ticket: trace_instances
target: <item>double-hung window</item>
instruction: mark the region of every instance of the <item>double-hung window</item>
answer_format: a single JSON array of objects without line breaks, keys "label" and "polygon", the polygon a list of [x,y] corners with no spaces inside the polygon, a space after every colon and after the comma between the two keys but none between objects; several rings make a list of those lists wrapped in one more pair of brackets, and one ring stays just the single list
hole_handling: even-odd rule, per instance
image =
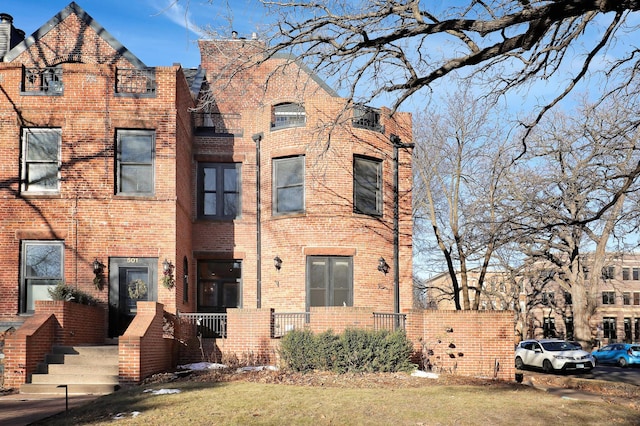
[{"label": "double-hung window", "polygon": [[382,192],[382,162],[378,160],[356,156],[354,158],[353,167],[354,185],[353,189],[354,199],[354,212],[375,216],[381,216],[383,211]]},{"label": "double-hung window", "polygon": [[273,160],[273,190],[272,192],[273,214],[278,215],[304,212],[305,206],[304,182],[305,168],[305,156],[296,156],[294,157],[278,158]]},{"label": "double-hung window", "polygon": [[23,130],[23,146],[22,183],[21,188],[22,192],[37,193],[58,193],[60,189],[61,149],[61,129],[27,128]]},{"label": "double-hung window", "polygon": [[605,305],[611,305],[615,304],[615,292],[613,291],[603,291],[602,294],[602,304]]},{"label": "double-hung window", "polygon": [[198,213],[200,218],[223,219],[234,219],[240,215],[240,195],[241,181],[240,164],[232,163],[199,163],[198,170]]},{"label": "double-hung window", "polygon": [[49,289],[54,287],[59,283],[64,281],[64,242],[60,241],[23,241],[21,255],[21,285],[20,312],[25,313],[33,313],[35,308],[35,300],[50,300]]},{"label": "double-hung window", "polygon": [[307,256],[307,306],[353,306],[353,261],[351,257],[339,256]]},{"label": "double-hung window", "polygon": [[148,196],[154,194],[154,172],[155,150],[155,132],[148,130],[119,130],[117,133],[117,184],[116,193],[120,195]]}]

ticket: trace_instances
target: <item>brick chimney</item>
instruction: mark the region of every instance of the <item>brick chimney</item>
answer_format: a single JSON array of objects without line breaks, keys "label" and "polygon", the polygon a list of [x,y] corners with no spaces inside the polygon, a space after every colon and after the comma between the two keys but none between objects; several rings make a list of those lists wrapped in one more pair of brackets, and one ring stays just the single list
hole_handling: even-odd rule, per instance
[{"label": "brick chimney", "polygon": [[25,32],[13,27],[13,18],[11,15],[4,13],[0,13],[0,61],[2,61],[7,52],[17,45],[19,43],[25,39]]}]

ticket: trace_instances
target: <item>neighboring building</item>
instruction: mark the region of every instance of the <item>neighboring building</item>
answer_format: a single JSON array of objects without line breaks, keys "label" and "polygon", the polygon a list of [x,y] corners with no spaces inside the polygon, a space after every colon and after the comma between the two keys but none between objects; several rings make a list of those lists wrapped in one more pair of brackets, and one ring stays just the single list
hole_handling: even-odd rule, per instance
[{"label": "neighboring building", "polygon": [[[481,296],[478,305],[478,310],[514,310],[518,300],[519,288],[512,283],[512,279],[507,273],[499,271],[490,271],[486,273],[482,287],[478,292],[479,269],[473,269],[468,272],[469,299],[472,307],[477,293]],[[426,304],[428,309],[449,310],[456,310],[453,294],[453,287],[449,273],[442,273],[424,281],[421,285],[424,289]],[[462,298],[462,291],[460,291],[460,304],[463,305]],[[457,279],[459,284],[461,278],[459,273]]]},{"label": "neighboring building", "polygon": [[[550,337],[573,339],[572,295],[557,283],[553,269],[535,266],[527,275],[521,274],[514,278],[505,273],[489,273],[481,292],[480,310],[487,309],[496,310],[509,309],[516,311],[516,332],[520,339]],[[640,342],[640,254],[627,254],[618,256],[611,256],[602,272],[595,298],[595,309],[590,319],[593,340],[596,345],[617,342]],[[448,274],[441,274],[424,282],[429,308],[446,310],[455,309],[452,296],[451,281]],[[474,269],[469,276],[472,299],[476,285],[478,273]]]},{"label": "neighboring building", "polygon": [[[10,15],[0,15],[0,153],[4,161],[0,169],[0,262],[0,328],[17,327],[34,311],[35,300],[50,298],[47,289],[61,281],[98,297],[108,311],[108,322],[97,324],[109,338],[121,335],[135,315],[136,300],[159,301],[169,313],[222,312],[229,308],[272,308],[278,312],[303,312],[314,306],[355,306],[382,312],[400,312],[412,308],[411,150],[400,149],[394,158],[394,135],[402,142],[412,141],[411,115],[360,106],[349,107],[349,119],[337,124],[346,103],[304,67],[289,58],[273,58],[228,79],[228,68],[249,55],[259,54],[263,41],[238,39],[200,41],[202,60],[199,69],[184,69],[180,65],[147,67],[75,3],[71,3],[29,37],[15,28]],[[208,90],[214,97],[202,103]],[[397,169],[399,186],[393,185]],[[288,62],[277,74],[272,71]]]}]

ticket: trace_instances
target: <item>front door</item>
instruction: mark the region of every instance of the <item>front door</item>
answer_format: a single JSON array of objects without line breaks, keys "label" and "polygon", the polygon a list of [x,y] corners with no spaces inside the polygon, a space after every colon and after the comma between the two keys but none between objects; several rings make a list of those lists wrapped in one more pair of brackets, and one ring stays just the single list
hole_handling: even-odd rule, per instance
[{"label": "front door", "polygon": [[136,314],[138,301],[155,301],[157,296],[156,283],[158,258],[153,258],[110,258],[109,274],[110,278],[109,292],[109,337],[118,337],[124,333]]}]

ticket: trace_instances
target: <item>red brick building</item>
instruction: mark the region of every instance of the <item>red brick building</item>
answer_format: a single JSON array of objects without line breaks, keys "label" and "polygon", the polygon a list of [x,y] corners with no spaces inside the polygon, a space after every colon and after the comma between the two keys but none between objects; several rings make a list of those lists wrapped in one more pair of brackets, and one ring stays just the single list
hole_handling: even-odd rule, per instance
[{"label": "red brick building", "polygon": [[260,54],[263,41],[238,39],[200,41],[201,68],[184,70],[180,65],[147,67],[73,1],[28,38],[15,27],[10,15],[0,15],[0,214],[0,326],[18,328],[34,311],[35,301],[50,298],[47,289],[62,281],[100,299],[109,319],[102,326],[105,337],[120,337],[135,315],[137,301],[158,301],[169,313],[224,312],[230,308],[271,308],[278,312],[304,312],[315,306],[354,306],[380,312],[402,312],[412,308],[411,150],[399,145],[412,141],[411,115],[349,104],[293,59],[274,57],[256,67],[236,68]]}]

